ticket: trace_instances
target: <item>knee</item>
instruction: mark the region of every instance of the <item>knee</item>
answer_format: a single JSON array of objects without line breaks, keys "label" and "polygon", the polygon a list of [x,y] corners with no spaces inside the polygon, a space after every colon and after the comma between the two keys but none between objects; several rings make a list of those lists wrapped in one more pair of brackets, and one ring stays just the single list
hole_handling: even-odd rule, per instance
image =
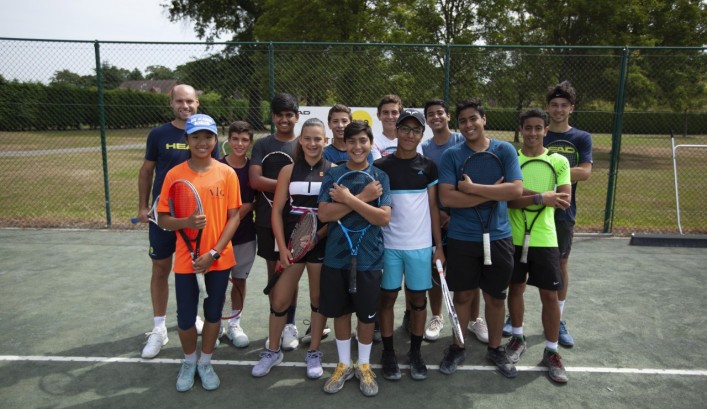
[{"label": "knee", "polygon": [[410,303],[411,309],[415,312],[421,312],[426,311],[427,303],[427,298],[423,296],[420,300],[411,300]]}]

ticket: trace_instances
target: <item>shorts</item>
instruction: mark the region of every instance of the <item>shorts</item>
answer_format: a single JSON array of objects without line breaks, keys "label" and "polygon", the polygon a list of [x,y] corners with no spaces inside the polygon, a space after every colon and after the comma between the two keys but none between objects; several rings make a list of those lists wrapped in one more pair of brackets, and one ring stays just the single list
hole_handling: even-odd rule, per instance
[{"label": "shorts", "polygon": [[159,260],[169,258],[174,254],[176,247],[176,237],[177,233],[173,231],[166,231],[152,222],[149,222],[149,243],[150,245],[148,254],[152,260]]},{"label": "shorts", "polygon": [[573,240],[574,227],[575,223],[574,221],[564,220],[555,220],[556,231],[557,233],[558,245],[561,259],[568,259],[570,254]]},{"label": "shorts", "polygon": [[556,247],[530,247],[528,250],[528,263],[521,263],[520,259],[522,252],[522,246],[515,246],[514,265],[513,274],[511,280],[512,283],[522,283],[527,281],[527,284],[546,290],[555,291],[560,291],[563,287],[559,259],[559,249]]},{"label": "shorts", "polygon": [[247,279],[254,263],[256,252],[256,239],[245,243],[234,245],[233,248],[235,258],[237,264],[230,269],[230,276],[234,279]]},{"label": "shorts", "polygon": [[[185,274],[174,274],[175,278],[175,289],[177,304],[177,317],[179,329],[187,330],[193,327],[195,323],[199,305],[199,290],[195,274],[191,273]],[[205,275],[205,282],[207,291],[209,296],[203,300],[204,320],[210,323],[215,323],[220,322],[228,280],[228,274],[229,270],[208,271]]]},{"label": "shorts", "polygon": [[257,249],[257,255],[263,258],[268,261],[279,261],[279,252],[274,251],[275,242],[272,228],[264,227],[256,225]]},{"label": "shorts", "polygon": [[448,237],[447,248],[447,281],[450,291],[467,291],[478,288],[496,299],[505,299],[507,295],[507,290],[513,271],[514,259],[514,246],[511,237],[491,241],[491,253],[492,265],[488,266],[483,264],[483,243],[459,240]]},{"label": "shorts", "polygon": [[348,292],[348,283],[349,269],[338,269],[323,265],[320,278],[320,303],[319,312],[329,318],[335,318],[348,314],[355,313],[359,321],[363,323],[372,323],[378,320],[377,314],[379,306],[381,277],[383,273],[379,270],[357,272],[357,291],[354,295]]},{"label": "shorts", "polygon": [[432,247],[414,250],[405,250],[385,249],[384,254],[384,266],[381,287],[383,291],[400,291],[404,274],[406,289],[413,292],[423,292],[432,288],[432,279],[430,267],[432,256]]}]

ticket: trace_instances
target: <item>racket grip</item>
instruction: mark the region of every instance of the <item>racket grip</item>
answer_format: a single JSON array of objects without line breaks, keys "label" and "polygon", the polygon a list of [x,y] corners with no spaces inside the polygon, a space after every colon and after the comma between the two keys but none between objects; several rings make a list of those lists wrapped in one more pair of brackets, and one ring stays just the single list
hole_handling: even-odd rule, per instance
[{"label": "racket grip", "polygon": [[348,290],[350,294],[354,294],[357,293],[357,258],[358,257],[354,256],[351,259],[351,268],[349,274],[349,290]]},{"label": "racket grip", "polygon": [[279,247],[276,239],[274,242],[274,250],[275,252],[279,252]]},{"label": "racket grip", "polygon": [[272,289],[279,279],[281,274],[281,272],[277,271],[269,281],[263,291],[264,294],[267,295],[271,292]]},{"label": "racket grip", "polygon": [[204,298],[208,298],[208,293],[206,289],[205,279],[204,274],[195,273],[199,289],[200,292],[204,294]]},{"label": "racket grip", "polygon": [[139,222],[139,218],[137,217],[132,217],[130,220],[132,224],[137,224]]},{"label": "racket grip", "polygon": [[483,233],[483,247],[484,261],[484,265],[492,265],[491,256],[490,234],[491,233]]},{"label": "racket grip", "polygon": [[530,235],[529,234],[525,234],[523,243],[521,256],[520,261],[522,263],[527,265],[527,261],[529,248]]},{"label": "racket grip", "polygon": [[436,267],[438,272],[440,275],[443,274],[443,266],[441,260],[437,259],[435,262]]}]

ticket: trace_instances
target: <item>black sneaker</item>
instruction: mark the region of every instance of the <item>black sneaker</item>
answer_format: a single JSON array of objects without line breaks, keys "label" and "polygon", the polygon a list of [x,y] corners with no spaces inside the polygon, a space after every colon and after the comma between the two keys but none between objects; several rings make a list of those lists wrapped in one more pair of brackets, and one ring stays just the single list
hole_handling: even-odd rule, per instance
[{"label": "black sneaker", "polygon": [[501,374],[509,378],[513,378],[517,377],[517,371],[514,364],[508,358],[504,347],[500,347],[493,349],[487,349],[487,358],[495,364]]},{"label": "black sneaker", "polygon": [[421,355],[420,351],[414,352],[416,353],[410,352],[408,353],[408,357],[410,365],[411,377],[415,380],[423,380],[427,378],[428,371],[424,360]]},{"label": "black sneaker", "polygon": [[453,374],[456,370],[458,365],[462,363],[465,359],[465,349],[461,348],[455,344],[451,344],[449,348],[445,350],[445,354],[442,361],[440,363],[439,370],[443,373],[448,375]]},{"label": "black sneaker", "polygon": [[381,359],[382,371],[384,379],[391,380],[401,380],[401,374],[397,360],[397,358],[394,351],[389,351],[383,350]]}]

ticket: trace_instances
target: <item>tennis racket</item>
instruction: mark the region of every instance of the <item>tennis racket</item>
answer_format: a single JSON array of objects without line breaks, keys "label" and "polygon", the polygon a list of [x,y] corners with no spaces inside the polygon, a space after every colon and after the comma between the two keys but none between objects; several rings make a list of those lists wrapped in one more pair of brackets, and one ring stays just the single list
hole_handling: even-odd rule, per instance
[{"label": "tennis racket", "polygon": [[579,153],[575,145],[570,142],[566,140],[557,140],[548,144],[546,147],[550,152],[562,155],[568,160],[570,168],[578,166],[579,162]]},{"label": "tennis racket", "polygon": [[439,275],[443,298],[452,326],[453,333],[456,339],[463,345],[464,343],[464,336],[461,327],[453,302],[453,300],[446,281],[444,269],[441,260],[437,259],[435,262]]},{"label": "tennis racket", "polygon": [[381,156],[383,157],[394,154],[397,150],[397,145],[393,145],[386,148],[381,152]]},{"label": "tennis racket", "polygon": [[[291,234],[288,247],[292,256],[289,263],[295,263],[304,257],[310,250],[316,246],[317,242],[317,216],[313,211],[309,210],[303,213],[298,220]],[[263,290],[264,294],[268,295],[279,279],[283,271],[282,265],[280,264],[274,275]]]},{"label": "tennis racket", "polygon": [[[357,291],[357,258],[359,247],[363,238],[371,225],[365,218],[356,212],[352,211],[337,221],[341,228],[346,238],[350,248],[349,293],[354,295]],[[370,183],[374,181],[373,177],[369,173],[361,171],[349,171],[340,176],[336,183],[339,185],[347,187],[353,195],[359,194]],[[378,207],[380,203],[380,197],[369,204]]]},{"label": "tennis racket", "polygon": [[[159,226],[158,221],[158,213],[156,210],[159,199],[159,195],[158,195],[153,202],[152,206],[149,211],[147,217],[148,215],[148,221],[154,223],[154,224]],[[133,217],[132,216],[131,221],[133,224],[137,224],[139,222],[139,218],[137,217]]]},{"label": "tennis racket", "polygon": [[[203,214],[202,202],[196,189],[189,181],[181,179],[175,181],[170,187],[168,200],[171,216],[177,218],[185,218],[189,217],[196,212],[198,216]],[[178,231],[192,256],[192,260],[196,260],[200,254],[200,244],[203,230],[199,229],[183,228]],[[200,293],[204,294],[204,298],[208,298],[208,294],[206,290],[204,274],[196,274],[196,277]]]},{"label": "tennis racket", "polygon": [[[530,190],[538,194],[550,191],[556,191],[557,185],[557,175],[553,166],[545,160],[541,159],[532,159],[527,161],[521,166],[521,170],[523,177],[523,185],[525,189]],[[534,226],[535,222],[539,219],[542,212],[546,207],[540,199],[540,203],[531,205],[521,210],[525,229],[520,262],[526,265],[527,261],[531,232]],[[529,225],[528,218],[533,217]]]},{"label": "tennis racket", "polygon": [[[464,162],[461,169],[463,175],[469,176],[473,183],[487,185],[493,185],[504,176],[504,169],[501,160],[493,153],[486,151],[481,151],[470,155]],[[484,265],[491,265],[490,224],[498,202],[490,200],[474,207],[477,217],[483,228],[483,236],[482,234],[483,245]]]},{"label": "tennis racket", "polygon": [[[293,163],[292,157],[283,151],[274,151],[267,154],[263,159],[261,163],[262,173],[263,176],[270,179],[277,180],[280,170],[285,166]],[[262,194],[272,209],[274,197],[274,192],[264,192],[263,190]],[[276,241],[274,247],[274,251],[278,253],[279,249]]]},{"label": "tennis racket", "polygon": [[229,146],[229,142],[228,137],[221,143],[221,149],[222,155],[223,157],[227,156],[228,152],[227,150],[227,146]]}]

